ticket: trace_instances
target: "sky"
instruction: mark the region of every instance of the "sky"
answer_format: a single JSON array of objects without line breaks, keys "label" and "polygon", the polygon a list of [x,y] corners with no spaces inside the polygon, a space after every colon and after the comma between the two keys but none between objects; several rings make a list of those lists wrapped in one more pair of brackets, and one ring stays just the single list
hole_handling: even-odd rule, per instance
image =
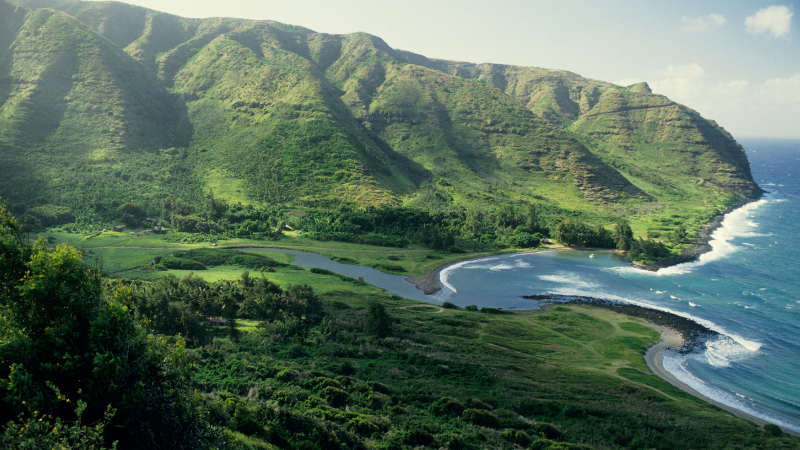
[{"label": "sky", "polygon": [[479,63],[493,63],[567,70],[585,77],[627,86],[644,80],[656,92],[699,111],[704,117],[714,120],[736,137],[800,138],[800,0],[783,1],[621,0],[592,1],[588,0],[391,0],[128,0],[133,4],[186,17],[231,17],[282,22],[330,34],[365,32],[378,36],[394,48],[410,51],[432,58]]}]

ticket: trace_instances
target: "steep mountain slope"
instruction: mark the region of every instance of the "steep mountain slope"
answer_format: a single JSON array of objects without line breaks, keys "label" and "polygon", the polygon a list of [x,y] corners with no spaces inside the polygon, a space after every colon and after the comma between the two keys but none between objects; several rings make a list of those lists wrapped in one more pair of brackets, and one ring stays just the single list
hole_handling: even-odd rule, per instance
[{"label": "steep mountain slope", "polygon": [[489,64],[476,64],[427,59],[419,55],[405,53],[409,60],[433,69],[470,79],[484,80],[513,97],[531,111],[554,125],[562,125],[599,156],[648,192],[656,196],[661,192],[679,196],[696,195],[695,185],[712,184],[727,191],[738,192],[750,197],[759,195],[761,191],[752,179],[745,152],[726,131],[714,123],[703,118],[695,111],[652,92],[646,83],[623,87],[584,78],[570,72]]},{"label": "steep mountain slope", "polygon": [[759,195],[742,148],[723,129],[641,85],[627,88],[587,79],[562,71],[435,60],[392,49],[378,37],[363,34],[329,35],[279,23],[226,19],[186,19],[125,4],[60,0],[31,0],[24,2],[30,11],[0,2],[0,14],[8,24],[1,35],[2,66],[0,140],[5,178],[0,193],[17,211],[37,202],[92,207],[100,215],[127,201],[136,201],[155,212],[166,195],[197,202],[209,189],[229,201],[330,208],[338,204],[411,204],[440,209],[474,206],[483,209],[522,202],[543,202],[561,208],[615,213],[621,204],[635,212],[664,209],[667,203],[686,202],[705,211],[721,208],[742,197]]},{"label": "steep mountain slope", "polygon": [[46,201],[53,199],[65,203],[77,202],[81,192],[88,195],[99,189],[114,189],[113,185],[103,183],[107,171],[127,160],[133,165],[140,154],[189,144],[192,133],[185,104],[161,86],[155,76],[115,46],[69,15],[51,10],[34,10],[27,12],[0,2],[0,16],[6,19],[0,58],[4,82],[0,92],[0,141],[3,172],[2,194],[12,202]]}]

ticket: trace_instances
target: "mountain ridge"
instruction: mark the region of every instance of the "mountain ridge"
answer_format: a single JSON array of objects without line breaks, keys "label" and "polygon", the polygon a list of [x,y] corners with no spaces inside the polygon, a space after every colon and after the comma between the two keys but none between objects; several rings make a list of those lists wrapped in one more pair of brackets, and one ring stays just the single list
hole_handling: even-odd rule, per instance
[{"label": "mountain ridge", "polygon": [[[646,84],[624,87],[582,77],[569,71],[437,60],[389,47],[381,38],[363,33],[330,35],[276,22],[224,18],[189,19],[120,3],[59,0],[16,1],[30,10],[0,3],[9,26],[0,41],[13,43],[2,48],[6,86],[0,110],[0,145],[5,142],[3,163],[17,168],[0,187],[0,194],[16,212],[33,204],[52,203],[76,208],[91,202],[95,214],[109,214],[120,204],[132,200],[155,212],[166,195],[198,203],[210,189],[229,202],[307,207],[334,207],[339,204],[414,205],[430,209],[476,208],[489,210],[503,204],[545,203],[564,210],[594,211],[613,215],[622,209],[641,215],[682,204],[699,223],[743,197],[754,198],[762,192],[753,181],[744,151],[727,132],[690,109],[652,92]],[[41,66],[60,76],[78,77],[81,72],[54,58],[30,62],[21,57],[23,49],[52,46],[52,36],[33,37],[17,31],[54,18],[71,38],[59,40],[63,54],[82,55],[85,72],[106,83],[61,83],[62,89],[42,105],[22,95],[22,73]],[[61,132],[43,137],[45,126],[13,118],[15,103],[43,116],[58,103],[66,104],[63,117],[48,126]],[[58,176],[66,163],[88,167],[80,177]],[[104,193],[88,201],[86,185],[100,186]],[[32,79],[36,88],[48,84],[41,77]],[[44,168],[32,153],[46,154]],[[59,151],[68,161],[51,156]]]}]

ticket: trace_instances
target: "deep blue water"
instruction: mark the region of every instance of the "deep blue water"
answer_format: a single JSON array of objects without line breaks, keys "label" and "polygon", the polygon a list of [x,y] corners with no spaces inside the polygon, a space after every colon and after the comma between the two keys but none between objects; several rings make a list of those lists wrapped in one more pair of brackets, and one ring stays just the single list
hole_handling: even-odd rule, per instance
[{"label": "deep blue water", "polygon": [[722,226],[713,234],[712,251],[702,256],[699,261],[676,266],[653,273],[630,267],[613,254],[595,252],[595,258],[582,251],[553,251],[535,254],[518,254],[460,263],[442,271],[439,283],[445,288],[437,297],[437,301],[449,301],[462,306],[471,304],[509,309],[534,309],[538,302],[521,299],[520,295],[554,293],[613,299],[659,308],[690,318],[721,333],[722,337],[707,343],[706,349],[689,355],[667,352],[664,361],[665,367],[683,381],[709,397],[800,433],[800,257],[797,252],[800,248],[800,141],[740,139],[747,151],[754,179],[769,192],[765,197],[727,215]]}]

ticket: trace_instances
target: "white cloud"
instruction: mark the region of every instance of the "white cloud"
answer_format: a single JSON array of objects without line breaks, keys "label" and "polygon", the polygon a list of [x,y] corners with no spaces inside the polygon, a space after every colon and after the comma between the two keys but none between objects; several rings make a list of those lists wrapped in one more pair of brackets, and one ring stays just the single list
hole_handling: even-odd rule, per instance
[{"label": "white cloud", "polygon": [[[800,137],[800,132],[796,124],[796,119],[800,114],[800,73],[782,78],[774,78],[759,82],[748,80],[713,80],[713,74],[709,74],[698,63],[687,65],[671,65],[665,69],[652,74],[652,79],[649,83],[653,91],[698,111],[705,117],[716,121],[736,136]],[[628,84],[633,79],[621,80]]]},{"label": "white cloud", "polygon": [[704,83],[705,71],[698,63],[680,66],[670,65],[665,69],[656,73],[655,78],[649,85],[653,91],[663,94],[675,101],[690,105],[700,96],[704,88]]},{"label": "white cloud", "polygon": [[789,37],[790,33],[791,19],[793,14],[788,7],[780,5],[774,5],[762,9],[745,19],[745,27],[746,31],[754,35],[770,33],[774,38],[785,37]]},{"label": "white cloud", "polygon": [[686,33],[692,33],[705,31],[714,28],[722,27],[726,23],[726,19],[721,14],[709,14],[709,15],[698,17],[691,17],[683,16],[682,21],[684,24],[682,31]]},{"label": "white cloud", "polygon": [[800,112],[800,73],[787,78],[775,78],[767,80],[763,85],[764,95],[768,97],[773,103],[780,105],[787,105],[794,106],[797,112]]}]

